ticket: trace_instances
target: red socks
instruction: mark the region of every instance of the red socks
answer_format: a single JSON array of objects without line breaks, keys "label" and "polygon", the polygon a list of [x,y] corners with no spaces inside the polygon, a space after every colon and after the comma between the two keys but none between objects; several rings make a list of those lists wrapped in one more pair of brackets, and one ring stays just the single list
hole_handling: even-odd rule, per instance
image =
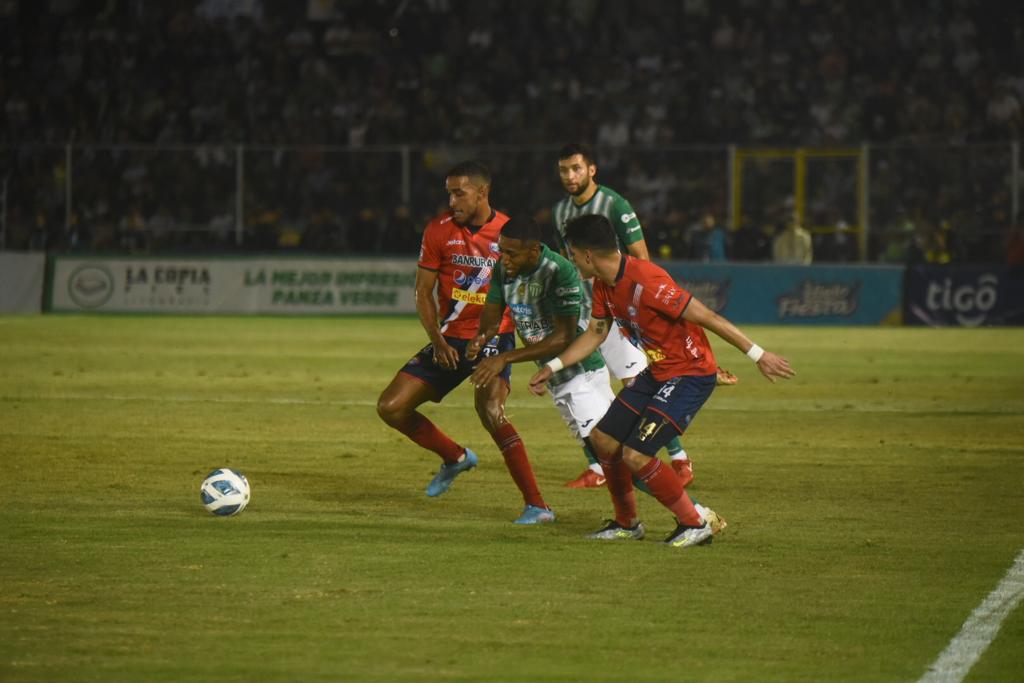
[{"label": "red socks", "polygon": [[448,464],[455,463],[462,456],[464,449],[452,440],[435,426],[429,419],[417,412],[413,412],[411,416],[396,428],[411,440],[425,449],[435,452]]},{"label": "red socks", "polygon": [[526,504],[544,508],[548,507],[541,496],[527,456],[526,448],[517,431],[511,423],[506,422],[497,428],[492,437],[502,454],[509,472],[522,494]]},{"label": "red socks", "polygon": [[632,474],[622,457],[622,452],[620,447],[612,461],[601,461],[601,465],[604,471],[607,483],[607,487],[611,495],[615,513],[615,521],[622,527],[629,528],[634,524],[637,517],[636,501],[632,481]]},{"label": "red socks", "polygon": [[[700,526],[702,522],[699,514],[696,510],[691,500],[681,485],[678,477],[671,467],[664,466],[660,459],[656,457],[652,457],[649,462],[636,473],[637,477],[646,484],[655,498],[663,505],[673,512],[679,523],[688,526]],[[608,478],[610,486],[611,478]]]},{"label": "red socks", "polygon": [[[526,449],[517,431],[511,423],[505,423],[497,429],[493,437],[496,444],[501,451],[508,469],[514,481],[520,490],[527,504],[543,508],[548,508],[540,493],[528,458]],[[435,452],[448,464],[456,463],[463,454],[464,448],[453,441],[424,416],[415,411],[409,418],[396,428],[411,440],[425,449]]]}]

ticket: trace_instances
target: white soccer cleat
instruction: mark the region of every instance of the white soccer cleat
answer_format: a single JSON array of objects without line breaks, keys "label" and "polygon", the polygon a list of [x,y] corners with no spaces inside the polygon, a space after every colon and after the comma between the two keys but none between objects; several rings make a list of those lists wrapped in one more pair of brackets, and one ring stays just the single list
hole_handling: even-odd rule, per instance
[{"label": "white soccer cleat", "polygon": [[677,525],[676,529],[667,537],[664,543],[673,547],[680,548],[710,544],[713,539],[711,526],[706,520],[701,527],[691,527],[683,525]]},{"label": "white soccer cleat", "polygon": [[717,535],[724,531],[728,524],[724,519],[713,510],[695,502],[695,507],[699,513],[711,527],[713,535]]}]

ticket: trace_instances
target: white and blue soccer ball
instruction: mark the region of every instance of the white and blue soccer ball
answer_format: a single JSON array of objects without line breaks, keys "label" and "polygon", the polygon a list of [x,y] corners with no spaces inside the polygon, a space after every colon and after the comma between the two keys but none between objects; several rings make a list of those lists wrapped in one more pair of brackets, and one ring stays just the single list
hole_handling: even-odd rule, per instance
[{"label": "white and blue soccer ball", "polygon": [[209,512],[219,516],[231,516],[240,513],[247,505],[250,499],[250,487],[247,479],[243,473],[227,468],[220,468],[210,473],[202,483],[200,491],[202,503]]}]

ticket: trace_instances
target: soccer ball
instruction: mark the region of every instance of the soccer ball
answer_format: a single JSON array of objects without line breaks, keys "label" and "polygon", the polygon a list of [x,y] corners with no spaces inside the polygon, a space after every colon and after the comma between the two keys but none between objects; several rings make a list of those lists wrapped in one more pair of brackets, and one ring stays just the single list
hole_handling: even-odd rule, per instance
[{"label": "soccer ball", "polygon": [[246,507],[250,499],[250,486],[245,476],[240,472],[227,468],[221,468],[210,473],[202,483],[200,491],[201,500],[207,510],[215,515],[222,516],[229,516],[238,514]]}]

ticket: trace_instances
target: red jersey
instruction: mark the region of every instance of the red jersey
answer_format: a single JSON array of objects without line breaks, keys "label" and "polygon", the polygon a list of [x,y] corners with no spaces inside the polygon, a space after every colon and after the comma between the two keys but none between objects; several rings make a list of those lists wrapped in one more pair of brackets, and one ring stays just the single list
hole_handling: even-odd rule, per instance
[{"label": "red jersey", "polygon": [[691,294],[676,283],[666,271],[652,262],[623,255],[614,286],[610,287],[598,278],[594,280],[592,318],[614,318],[625,333],[645,351],[654,378],[661,382],[682,375],[704,376],[716,374],[717,364],[703,328],[682,318],[683,313],[692,298]]},{"label": "red jersey", "polygon": [[[493,270],[500,256],[497,241],[501,229],[509,219],[505,214],[495,211],[487,222],[478,228],[463,227],[457,224],[449,211],[432,220],[425,228],[418,263],[419,267],[436,272],[438,276],[436,292],[439,306],[440,328],[442,334],[460,339],[471,339],[477,333],[482,306],[485,302]],[[515,327],[506,308],[499,329],[499,333],[512,332]]]}]

